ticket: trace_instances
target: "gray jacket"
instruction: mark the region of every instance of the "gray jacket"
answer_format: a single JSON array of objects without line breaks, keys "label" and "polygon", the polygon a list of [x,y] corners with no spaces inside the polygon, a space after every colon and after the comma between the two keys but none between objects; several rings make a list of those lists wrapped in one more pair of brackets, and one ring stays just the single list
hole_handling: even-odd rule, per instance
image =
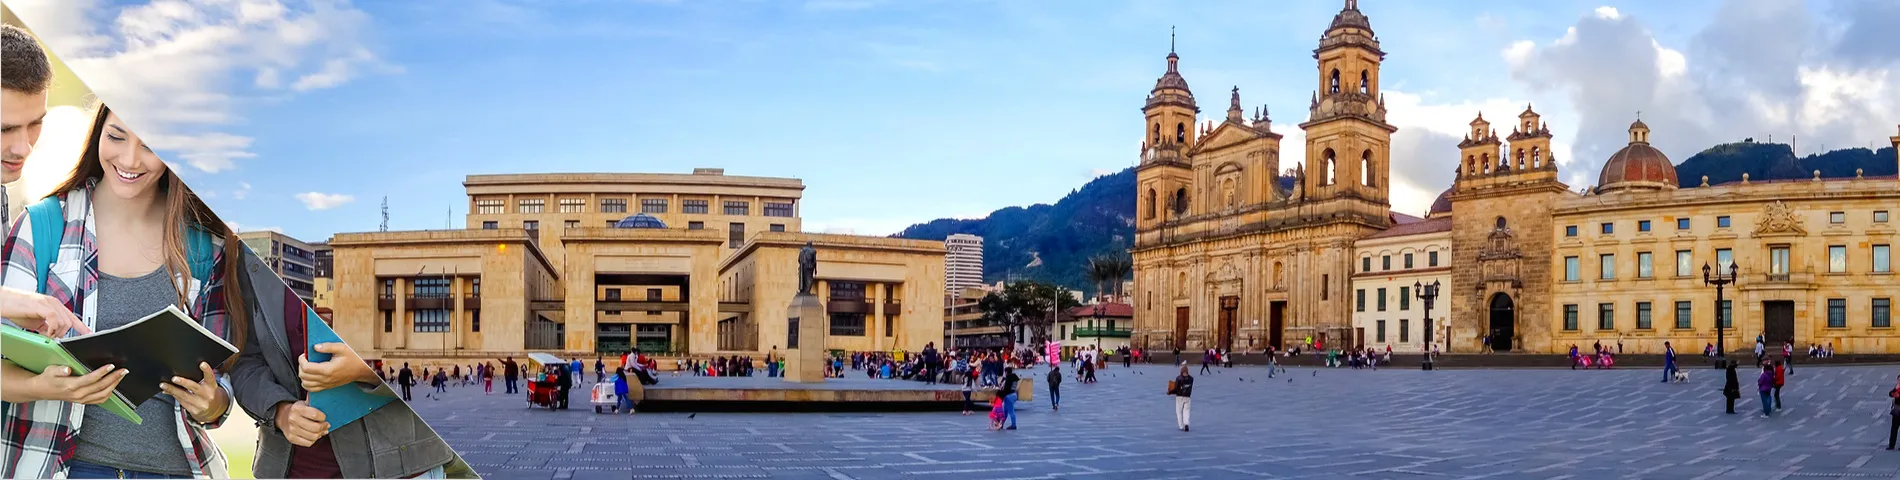
[{"label": "gray jacket", "polygon": [[[233,395],[240,406],[258,422],[259,437],[252,469],[256,478],[285,478],[293,447],[275,424],[275,406],[280,403],[298,401],[302,396],[295,358],[290,355],[285,322],[304,319],[286,319],[286,285],[253,254],[246,252],[246,268],[240,273],[247,288],[252,328],[232,373]],[[376,410],[360,420],[337,428],[329,434],[343,478],[407,478],[450,463],[456,459],[455,454],[439,436],[403,402],[398,400]],[[354,386],[380,395],[396,396],[386,384],[371,385],[359,383]]]}]

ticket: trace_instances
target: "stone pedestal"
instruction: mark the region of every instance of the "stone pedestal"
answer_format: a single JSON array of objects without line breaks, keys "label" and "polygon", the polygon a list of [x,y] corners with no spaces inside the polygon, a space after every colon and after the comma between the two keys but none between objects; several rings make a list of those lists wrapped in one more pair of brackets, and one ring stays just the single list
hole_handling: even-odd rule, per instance
[{"label": "stone pedestal", "polygon": [[795,297],[787,309],[788,329],[785,381],[803,383],[819,383],[825,381],[825,364],[828,360],[825,349],[828,319],[824,305],[816,296],[807,294]]}]

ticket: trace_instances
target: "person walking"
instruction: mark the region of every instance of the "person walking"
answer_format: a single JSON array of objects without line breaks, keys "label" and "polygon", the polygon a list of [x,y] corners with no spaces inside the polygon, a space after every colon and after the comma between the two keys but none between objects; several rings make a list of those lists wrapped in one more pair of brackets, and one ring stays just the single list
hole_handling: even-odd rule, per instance
[{"label": "person walking", "polygon": [[1766,418],[1770,417],[1774,409],[1774,405],[1772,396],[1775,380],[1774,369],[1771,365],[1763,364],[1761,372],[1757,379],[1757,386],[1762,408],[1762,417]]},{"label": "person walking", "polygon": [[406,362],[405,362],[399,371],[397,378],[397,382],[401,388],[402,400],[407,401],[412,400],[411,393],[411,389],[415,382],[415,378],[414,373]]},{"label": "person walking", "polygon": [[604,359],[602,356],[597,355],[597,359],[594,365],[595,367],[597,379],[597,383],[605,382],[606,377],[604,369],[605,368]]},{"label": "person walking", "polygon": [[1201,363],[1200,374],[1208,374],[1209,372],[1210,363],[1212,363],[1214,354],[1212,349],[1209,349],[1203,353],[1203,357]]},{"label": "person walking", "polygon": [[1171,384],[1168,394],[1175,397],[1175,411],[1178,428],[1183,431],[1190,431],[1189,418],[1193,380],[1186,365],[1182,364],[1179,369],[1179,374]]},{"label": "person walking", "polygon": [[492,394],[493,378],[494,374],[492,366],[485,363],[482,366],[481,377],[486,395]]},{"label": "person walking", "polygon": [[1051,367],[1047,375],[1048,389],[1051,401],[1052,410],[1059,410],[1060,397],[1059,388],[1062,378],[1059,369],[1059,365],[1055,363],[1050,363]]},{"label": "person walking", "polygon": [[1678,370],[1676,363],[1676,356],[1670,342],[1665,341],[1664,363],[1664,376],[1662,382],[1667,383],[1671,380]]},{"label": "person walking", "polygon": [[1726,402],[1726,414],[1735,414],[1735,402],[1740,396],[1738,376],[1736,370],[1736,361],[1729,360],[1724,363],[1725,374],[1726,378],[1722,392]]},{"label": "person walking", "polygon": [[1765,345],[1764,338],[1758,334],[1754,349],[1755,358],[1758,363],[1762,361],[1765,355]]},{"label": "person walking", "polygon": [[1783,358],[1782,362],[1787,374],[1792,374],[1793,351],[1792,340],[1784,343],[1782,351]]},{"label": "person walking", "polygon": [[974,404],[972,399],[972,395],[977,382],[977,375],[964,375],[961,391],[964,400],[964,404],[962,415],[966,416],[971,415],[974,410]]},{"label": "person walking", "polygon": [[996,395],[1003,397],[1004,413],[1008,424],[1005,430],[1016,430],[1016,422],[1015,403],[1017,399],[1017,387],[1020,379],[1014,371],[1014,367],[1005,366],[1003,371],[1002,384]]},{"label": "person walking", "polygon": [[615,383],[614,386],[617,408],[629,415],[634,414],[634,406],[632,401],[629,396],[630,392],[629,380],[626,375],[626,371],[631,369],[631,366],[624,366],[621,368],[617,368],[614,378]]},{"label": "person walking", "polygon": [[520,375],[519,365],[510,356],[501,360],[504,372],[504,385],[506,394],[518,394],[517,381]]},{"label": "person walking", "polygon": [[1771,362],[1774,370],[1773,391],[1774,409],[1778,411],[1784,409],[1781,397],[1781,391],[1785,383],[1786,374],[1787,370],[1784,362]]},{"label": "person walking", "polygon": [[1888,393],[1891,400],[1889,411],[1890,426],[1889,435],[1889,440],[1887,450],[1895,450],[1896,446],[1896,437],[1900,435],[1900,387],[1897,387]]}]

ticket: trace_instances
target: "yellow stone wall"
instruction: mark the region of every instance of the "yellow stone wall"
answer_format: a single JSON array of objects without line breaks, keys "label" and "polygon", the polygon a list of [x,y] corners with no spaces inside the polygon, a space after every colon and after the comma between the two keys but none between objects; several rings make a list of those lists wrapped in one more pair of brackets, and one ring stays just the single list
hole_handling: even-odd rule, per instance
[{"label": "yellow stone wall", "polygon": [[[1893,327],[1871,327],[1872,298],[1900,299],[1900,280],[1891,272],[1872,272],[1871,245],[1900,245],[1896,229],[1900,224],[1900,186],[1891,178],[1881,179],[1759,182],[1570,198],[1556,203],[1551,233],[1557,240],[1551,258],[1552,310],[1541,318],[1555,337],[1547,351],[1562,351],[1574,342],[1587,350],[1593,341],[1611,344],[1621,338],[1626,352],[1661,352],[1663,341],[1671,341],[1679,351],[1699,352],[1704,345],[1715,342],[1715,288],[1704,285],[1701,266],[1715,263],[1716,249],[1730,249],[1741,274],[1739,284],[1725,288],[1724,299],[1733,301],[1733,328],[1724,331],[1729,349],[1750,348],[1764,328],[1764,301],[1794,301],[1795,341],[1800,345],[1832,342],[1841,353],[1900,353]],[[1784,279],[1770,276],[1770,246],[1788,245],[1790,274]],[[1771,206],[1779,202],[1791,208],[1799,229],[1777,229],[1768,226]],[[1827,328],[1827,299],[1846,299],[1846,327]],[[1827,255],[1829,245],[1846,246],[1847,272],[1830,274]],[[1692,301],[1691,329],[1675,329],[1675,301]],[[1614,330],[1598,330],[1598,303],[1614,304]],[[1652,328],[1637,329],[1636,303],[1652,302]],[[1564,331],[1562,305],[1578,304],[1578,330]],[[1564,257],[1579,257],[1579,281],[1564,281]],[[1614,254],[1616,278],[1601,280],[1600,256]],[[1652,252],[1652,278],[1637,277],[1640,252]],[[1678,274],[1675,260],[1678,249],[1692,251],[1691,271]],[[1874,211],[1888,211],[1888,222],[1874,223]],[[1690,218],[1690,230],[1677,230],[1677,218]],[[1830,224],[1831,212],[1842,212],[1844,223]],[[1565,237],[1565,226],[1577,225],[1577,237]],[[1638,221],[1651,221],[1651,232],[1639,232]],[[1614,234],[1601,234],[1601,223],[1613,223]],[[1729,228],[1716,227],[1720,216],[1730,217]]]},{"label": "yellow stone wall", "polygon": [[[942,242],[825,234],[768,233],[759,235],[720,266],[723,297],[751,304],[748,321],[756,322],[759,351],[771,351],[776,345],[783,353],[788,335],[786,310],[798,290],[798,253],[809,240],[818,254],[819,300],[828,299],[830,281],[866,282],[866,299],[871,303],[872,313],[866,316],[865,336],[828,336],[825,348],[852,351],[921,351],[927,343],[937,343],[940,348],[944,337],[944,247]],[[896,298],[900,308],[890,329],[885,328],[885,298]]]},{"label": "yellow stone wall", "polygon": [[[523,343],[524,326],[530,317],[529,299],[555,287],[546,262],[532,247],[522,229],[349,233],[336,235],[330,243],[335,249],[335,294],[332,306],[339,335],[370,359],[424,353],[449,357],[519,351]],[[405,297],[414,289],[415,278],[444,276],[452,277],[452,332],[413,332]],[[384,315],[379,305],[384,279],[395,280],[389,331],[383,329]],[[465,308],[462,300],[472,295],[476,278],[483,279],[479,298],[481,331],[475,332],[471,321],[477,313]]]},{"label": "yellow stone wall", "polygon": [[[703,230],[582,228],[566,230],[560,238],[568,254],[565,271],[565,317],[567,350],[593,353],[601,312],[596,310],[596,301],[605,298],[603,288],[596,284],[596,274],[646,274],[687,276],[687,298],[680,299],[676,290],[672,301],[683,300],[690,305],[685,332],[675,329],[675,346],[683,342],[687,351],[695,354],[715,352],[718,314],[718,260],[724,250],[725,238],[723,233]],[[642,290],[634,295],[623,294],[624,301],[643,301],[646,293]],[[662,312],[659,319],[677,321],[681,313]],[[636,312],[637,316],[648,317],[645,312]]]}]

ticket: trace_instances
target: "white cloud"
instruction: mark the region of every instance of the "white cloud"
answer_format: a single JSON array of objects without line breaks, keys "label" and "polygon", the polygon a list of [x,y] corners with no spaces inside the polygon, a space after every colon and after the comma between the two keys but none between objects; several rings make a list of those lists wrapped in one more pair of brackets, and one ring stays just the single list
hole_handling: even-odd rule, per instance
[{"label": "white cloud", "polygon": [[322,0],[221,0],[213,1],[153,0],[146,4],[124,7],[101,5],[92,0],[15,0],[7,3],[65,61],[87,86],[139,131],[158,150],[176,153],[179,160],[201,171],[213,173],[234,168],[239,160],[253,158],[251,139],[224,131],[242,119],[243,86],[255,87],[267,94],[287,89],[296,92],[331,87],[368,74],[400,72],[398,68],[385,64],[366,46],[363,33],[369,17],[346,4]]},{"label": "white cloud", "polygon": [[227,222],[227,226],[234,232],[242,233],[245,232],[270,231],[280,233],[284,233],[284,230],[280,227],[275,226],[257,227],[245,226],[235,222]]},{"label": "white cloud", "polygon": [[1561,38],[1543,44],[1522,40],[1501,52],[1515,80],[1531,91],[1559,94],[1570,111],[1551,117],[1570,130],[1558,132],[1558,139],[1571,139],[1572,146],[1557,148],[1564,181],[1574,186],[1591,185],[1606,157],[1627,144],[1626,128],[1637,115],[1653,130],[1651,142],[1677,163],[1710,146],[1750,137],[1780,141],[1798,137],[1797,155],[1817,153],[1823,148],[1862,146],[1890,135],[1900,109],[1900,79],[1893,73],[1900,60],[1889,41],[1885,51],[1863,51],[1867,38],[1895,35],[1880,23],[1895,24],[1896,20],[1864,11],[1899,8],[1878,2],[1847,3],[1836,17],[1820,18],[1803,3],[1768,0],[1729,0],[1709,16],[1710,22],[1685,45],[1665,45],[1640,18],[1604,10],[1580,17]]},{"label": "white cloud", "polygon": [[316,192],[306,192],[297,194],[294,196],[303,203],[308,209],[313,211],[330,209],[353,201],[353,196],[344,194],[335,194]]},{"label": "white cloud", "polygon": [[1615,8],[1611,6],[1601,6],[1594,10],[1594,12],[1597,18],[1608,20],[1617,20],[1622,18],[1621,13]]},{"label": "white cloud", "polygon": [[237,190],[232,193],[232,198],[239,200],[244,200],[247,196],[252,187],[248,182],[239,182],[240,186]]}]

